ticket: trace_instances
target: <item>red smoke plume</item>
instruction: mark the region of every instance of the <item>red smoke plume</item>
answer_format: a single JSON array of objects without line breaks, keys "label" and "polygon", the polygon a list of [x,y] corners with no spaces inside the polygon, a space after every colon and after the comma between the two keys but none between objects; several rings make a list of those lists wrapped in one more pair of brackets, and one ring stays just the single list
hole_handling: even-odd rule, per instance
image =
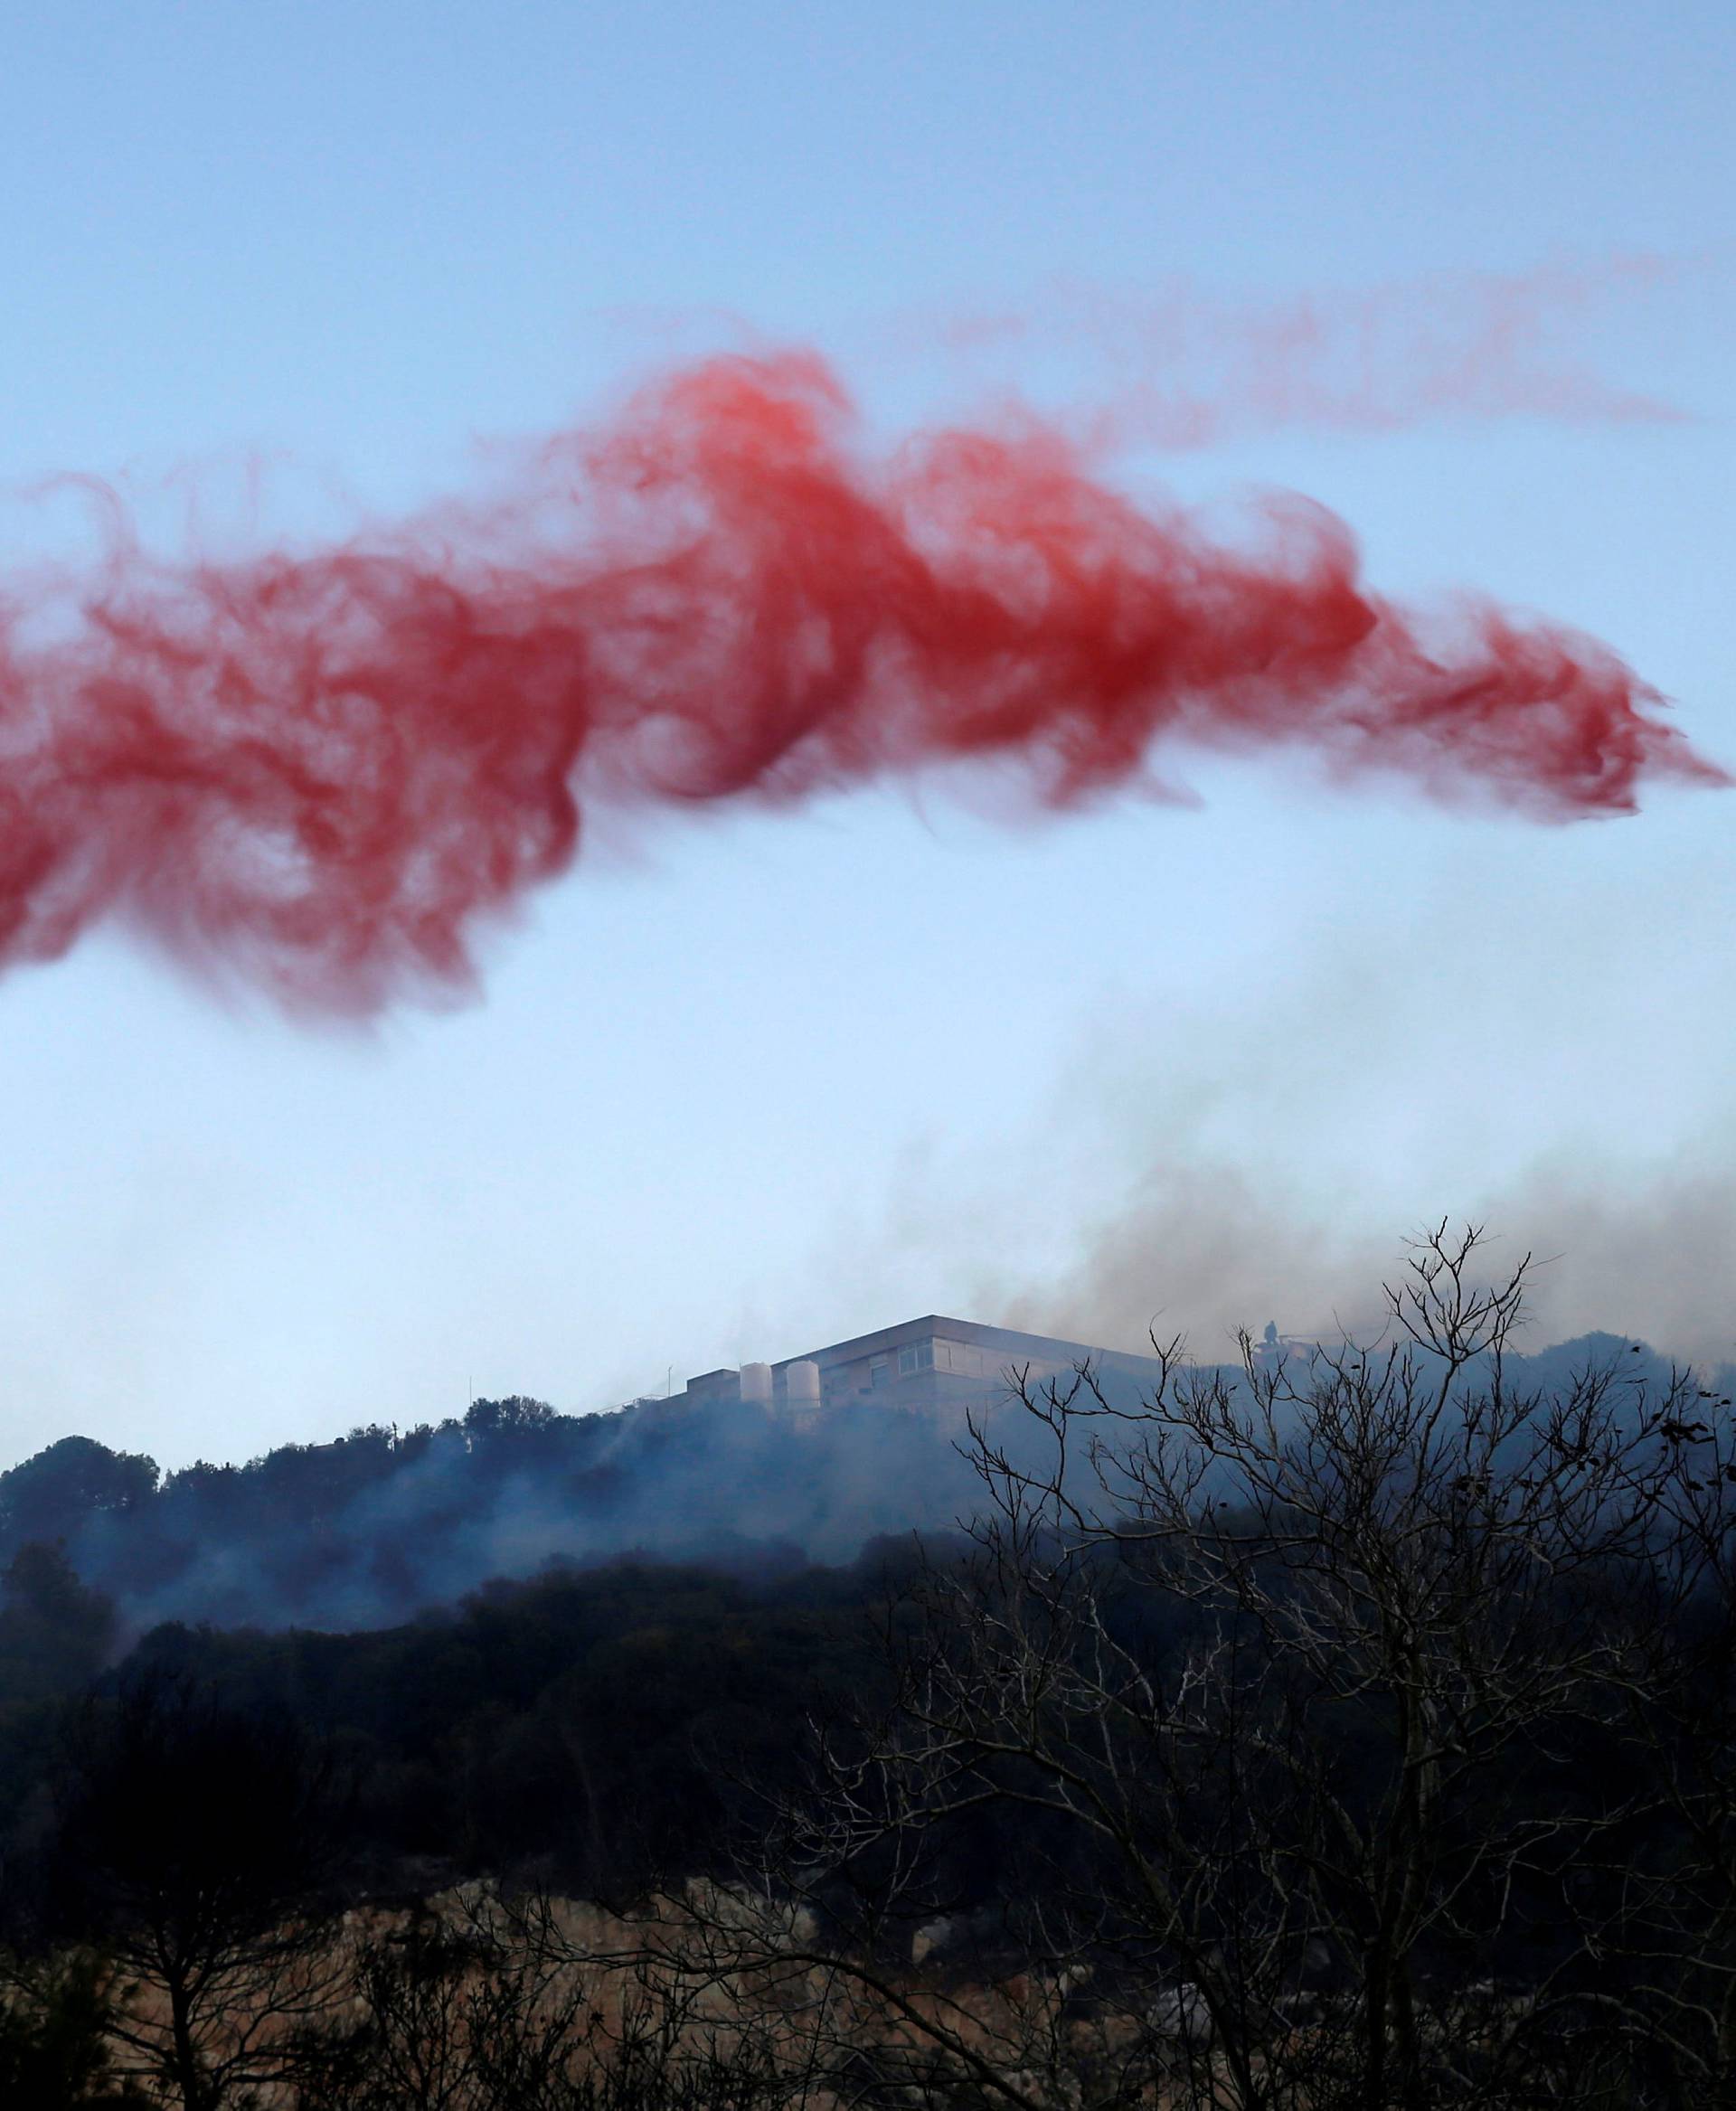
[{"label": "red smoke plume", "polygon": [[[882,333],[892,347],[929,358],[938,345],[992,373],[997,353],[1061,352],[1090,372],[1086,407],[1056,420],[1088,453],[1119,454],[1132,448],[1189,448],[1290,426],[1367,433],[1390,433],[1440,418],[1536,417],[1600,423],[1684,423],[1688,415],[1672,403],[1607,382],[1586,355],[1588,311],[1693,276],[1690,260],[1632,252],[1514,272],[1455,272],[1310,295],[1234,299],[1185,280],[1128,291],[1068,278],[1049,282],[1039,301],[1004,309],[912,316]],[[1005,377],[1016,393],[1022,367]]]},{"label": "red smoke plume", "polygon": [[1439,637],[1362,587],[1347,528],[1300,500],[1273,507],[1269,546],[1256,555],[1213,544],[1184,514],[1143,511],[1090,476],[1062,441],[1039,431],[951,430],[910,445],[878,468],[851,453],[847,400],[816,358],[712,360],[641,399],[608,429],[552,441],[514,504],[435,515],[379,541],[231,563],[163,564],[127,542],[80,589],[72,632],[33,645],[20,632],[38,609],[15,606],[0,650],[0,963],[56,957],[100,918],[118,916],[184,954],[235,964],[293,1005],[368,1011],[414,982],[465,983],[476,927],[571,862],[584,803],[784,798],[973,758],[1011,761],[1043,801],[1060,806],[1151,780],[1147,763],[1165,741],[1234,746],[1302,740],[1340,771],[1392,770],[1442,796],[1470,791],[1553,817],[1631,811],[1642,775],[1727,782],[1656,714],[1659,699],[1601,645],[1480,605],[1461,609]]}]

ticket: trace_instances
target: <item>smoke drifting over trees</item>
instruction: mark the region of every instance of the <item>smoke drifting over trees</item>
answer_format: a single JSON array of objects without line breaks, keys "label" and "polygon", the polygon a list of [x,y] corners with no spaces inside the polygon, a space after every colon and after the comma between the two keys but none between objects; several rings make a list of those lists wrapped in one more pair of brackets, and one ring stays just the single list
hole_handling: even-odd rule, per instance
[{"label": "smoke drifting over trees", "polygon": [[875,1534],[948,1528],[974,1500],[975,1481],[955,1447],[966,1432],[961,1419],[939,1426],[871,1408],[838,1409],[806,1436],[751,1409],[647,1405],[610,1416],[562,1417],[537,1400],[477,1400],[463,1420],[400,1431],[374,1425],[328,1443],[286,1446],[242,1465],[199,1464],[160,1476],[152,1460],[68,1437],[0,1476],[0,1557],[34,1543],[63,1542],[80,1577],[117,1598],[131,1633],[166,1618],[261,1626],[374,1627],[454,1600],[494,1577],[528,1577],[552,1560],[593,1562],[637,1551],[764,1572],[808,1559],[848,1561]]},{"label": "smoke drifting over trees", "polygon": [[[877,1535],[950,1531],[980,1499],[962,1414],[929,1420],[870,1404],[831,1409],[805,1434],[756,1408],[650,1402],[608,1416],[566,1416],[523,1397],[476,1402],[463,1419],[407,1429],[373,1424],[330,1442],[285,1446],[244,1464],[197,1464],[163,1475],[150,1458],[69,1437],[0,1475],[0,1560],[13,1560],[16,1605],[46,1604],[59,1586],[34,1574],[35,1549],[63,1546],[71,1582],[111,1598],[127,1636],[165,1620],[266,1627],[378,1627],[452,1602],[495,1578],[528,1578],[551,1562],[598,1563],[630,1554],[709,1563],[746,1575],[775,1573],[807,1560],[849,1562]],[[1626,1345],[1597,1336],[1514,1362],[1552,1382],[1580,1358]],[[1014,1447],[1030,1438],[1008,1396],[988,1424]],[[95,1616],[67,1602],[59,1617],[89,1632]],[[1110,1397],[1131,1408],[1137,1387],[1105,1377]]]}]

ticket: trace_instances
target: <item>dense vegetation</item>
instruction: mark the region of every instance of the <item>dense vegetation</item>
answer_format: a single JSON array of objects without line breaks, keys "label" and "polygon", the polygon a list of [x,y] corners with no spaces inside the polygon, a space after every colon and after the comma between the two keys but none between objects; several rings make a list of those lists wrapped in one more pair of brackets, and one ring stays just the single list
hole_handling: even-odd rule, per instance
[{"label": "dense vegetation", "polygon": [[[955,1461],[976,1489],[969,1531],[885,1540],[829,1568],[761,1548],[758,1563],[570,1562],[360,1633],[160,1624],[126,1648],[114,1604],[52,1543],[14,1544],[0,1598],[0,1869],[13,1997],[0,2000],[0,2064],[51,2103],[121,2102],[131,2087],[200,2111],[264,2098],[308,2111],[563,2111],[843,2104],[1416,2111],[1466,2106],[1726,2106],[1736,2096],[1736,1447],[1730,1395],[1612,1341],[1559,1368],[1508,1354],[1524,1279],[1477,1288],[1476,1238],[1421,1249],[1386,1346],[1288,1362],[1249,1345],[1240,1375],[1175,1362],[1137,1409],[1080,1381],[1035,1393]],[[164,1484],[91,1447],[7,1476],[5,1529],[61,1511],[90,1545],[91,1515],[151,1517]],[[458,1432],[477,1487],[556,1474],[571,1437],[533,1403],[503,1403]],[[694,1422],[665,1440],[687,1464],[740,1440]],[[300,1483],[339,1485],[342,1453]],[[137,1523],[108,1543],[157,1544]]]},{"label": "dense vegetation", "polygon": [[502,1577],[528,1577],[552,1557],[589,1562],[639,1552],[752,1571],[812,1559],[848,1562],[873,1535],[910,1528],[945,1529],[974,1498],[975,1483],[954,1447],[961,1432],[868,1409],[842,1410],[806,1437],[741,1406],[664,1410],[659,1403],[611,1415],[564,1416],[534,1399],[476,1400],[463,1418],[401,1430],[375,1424],[326,1443],[283,1446],[241,1465],[195,1464],[164,1475],[149,1456],[115,1451],[85,1437],[66,1437],[0,1475],[0,1565],[29,1545],[63,1545],[80,1579],[111,1597],[128,1636],[171,1619],[230,1626],[354,1628],[390,1626]]},{"label": "dense vegetation", "polygon": [[[871,1538],[910,1531],[946,1531],[981,1501],[981,1485],[960,1450],[960,1421],[928,1422],[867,1405],[836,1411],[807,1435],[742,1407],[646,1404],[609,1415],[568,1416],[526,1396],[476,1400],[463,1418],[401,1429],[376,1422],[327,1442],[284,1445],[241,1464],[197,1463],[165,1473],[150,1458],[73,1435],[0,1474],[0,1570],[27,1547],[62,1547],[79,1579],[113,1601],[118,1638],[127,1643],[167,1620],[231,1627],[388,1627],[503,1578],[531,1578],[551,1559],[591,1563],[641,1554],[751,1575],[815,1561],[847,1565]],[[1583,1365],[1630,1349],[1609,1336],[1592,1336],[1510,1362],[1515,1374],[1540,1390],[1558,1390]],[[1646,1351],[1639,1366],[1656,1383],[1665,1369]]]}]

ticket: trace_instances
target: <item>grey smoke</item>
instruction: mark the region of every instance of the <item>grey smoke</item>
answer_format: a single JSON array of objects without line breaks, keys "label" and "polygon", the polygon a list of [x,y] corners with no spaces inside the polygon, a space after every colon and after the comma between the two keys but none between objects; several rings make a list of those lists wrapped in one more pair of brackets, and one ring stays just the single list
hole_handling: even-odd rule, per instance
[{"label": "grey smoke", "polygon": [[[532,1431],[483,1432],[453,1423],[400,1440],[376,1428],[329,1445],[287,1447],[237,1472],[196,1468],[165,1477],[156,1494],[125,1510],[91,1503],[63,1535],[80,1576],[116,1596],[128,1637],[171,1620],[229,1627],[356,1629],[392,1624],[458,1600],[493,1579],[530,1577],[553,1561],[589,1565],[638,1555],[752,1573],[811,1560],[844,1564],[880,1535],[946,1531],[974,1508],[978,1484],[955,1447],[964,1429],[868,1409],[836,1411],[813,1434],[795,1435],[782,1419],[739,1405],[687,1409],[679,1399],[595,1417],[559,1417]],[[14,1500],[7,1518],[11,1537],[31,1537],[29,1503]]]},{"label": "grey smoke", "polygon": [[[1423,1230],[1424,1219],[1382,1232],[1354,1218],[1288,1204],[1235,1165],[1161,1162],[1146,1166],[1120,1202],[1085,1230],[1076,1258],[1057,1282],[1013,1289],[1005,1302],[1005,1324],[1126,1346],[1181,1333],[1207,1362],[1232,1353],[1236,1331],[1276,1320],[1284,1333],[1320,1340],[1363,1336],[1385,1324],[1381,1285],[1397,1280],[1405,1265],[1404,1234]],[[1439,1214],[1487,1227],[1491,1268],[1533,1257],[1525,1343],[1535,1348],[1600,1331],[1643,1340],[1666,1354],[1711,1368],[1736,1360],[1736,1218],[1728,1173],[1661,1172],[1640,1182],[1611,1171],[1544,1164],[1504,1184],[1440,1199]]]}]

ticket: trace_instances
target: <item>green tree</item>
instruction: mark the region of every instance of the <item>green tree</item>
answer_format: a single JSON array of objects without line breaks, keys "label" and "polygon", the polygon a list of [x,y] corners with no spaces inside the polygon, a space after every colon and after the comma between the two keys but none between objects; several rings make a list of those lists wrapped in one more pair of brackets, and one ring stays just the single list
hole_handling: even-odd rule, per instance
[{"label": "green tree", "polygon": [[0,1543],[17,1545],[27,1540],[48,1541],[71,1539],[93,1513],[132,1512],[143,1506],[156,1492],[160,1474],[155,1461],[145,1456],[116,1452],[90,1438],[71,1435],[0,1475]]},{"label": "green tree", "polygon": [[114,1646],[117,1624],[113,1602],[106,1594],[82,1584],[61,1546],[32,1541],[22,1547],[0,1574],[0,1696],[12,1700],[33,1700],[79,1690],[102,1668]]},{"label": "green tree", "polygon": [[73,1951],[21,1982],[14,1979],[7,1994],[0,2000],[0,2103],[27,2111],[145,2111],[148,2101],[132,2085],[115,2077],[108,2033],[111,2017],[101,1962],[90,1953]]}]

